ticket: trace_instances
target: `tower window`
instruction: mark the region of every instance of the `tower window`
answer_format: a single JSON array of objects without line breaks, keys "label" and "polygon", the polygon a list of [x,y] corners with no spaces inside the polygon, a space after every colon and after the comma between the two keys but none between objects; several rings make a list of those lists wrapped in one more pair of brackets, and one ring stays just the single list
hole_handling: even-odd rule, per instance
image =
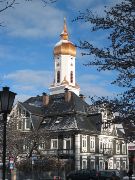
[{"label": "tower window", "polygon": [[70,82],[73,83],[73,71],[71,71],[70,74]]},{"label": "tower window", "polygon": [[60,71],[58,71],[57,74],[57,83],[60,83]]},{"label": "tower window", "polygon": [[57,66],[58,67],[60,65],[58,61]]}]

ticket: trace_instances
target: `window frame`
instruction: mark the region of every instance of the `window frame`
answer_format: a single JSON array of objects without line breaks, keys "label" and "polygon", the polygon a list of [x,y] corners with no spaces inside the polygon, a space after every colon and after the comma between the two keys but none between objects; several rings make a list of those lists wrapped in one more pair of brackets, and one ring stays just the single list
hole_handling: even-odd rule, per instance
[{"label": "window frame", "polygon": [[39,149],[42,150],[46,149],[45,148],[45,142],[41,142],[39,145]]},{"label": "window frame", "polygon": [[120,143],[118,142],[116,142],[116,154],[120,154]]},{"label": "window frame", "polygon": [[87,152],[87,135],[82,135],[82,150],[83,152]]},{"label": "window frame", "polygon": [[[82,169],[87,169],[87,159],[82,159]],[[85,161],[85,166],[84,164]]]},{"label": "window frame", "polygon": [[116,169],[118,169],[119,171],[120,167],[120,161],[116,161]]},{"label": "window frame", "polygon": [[122,154],[126,154],[126,144],[124,142],[122,145]]},{"label": "window frame", "polygon": [[[71,138],[64,138],[63,141],[63,149],[70,149],[71,149],[71,142]],[[68,148],[67,147],[67,146],[66,142],[69,141],[70,145],[69,144],[70,147]]]},{"label": "window frame", "polygon": [[[95,136],[90,136],[90,152],[95,152]],[[91,145],[92,145],[92,146],[91,147]]]},{"label": "window frame", "polygon": [[[90,162],[90,169],[95,169],[95,160],[93,159],[91,159]],[[91,168],[91,163],[93,163],[94,165],[94,167]]]},{"label": "window frame", "polygon": [[[26,130],[30,130],[31,129],[31,122],[30,118],[25,118],[25,127],[24,125],[25,129]],[[30,123],[29,125],[30,125],[29,129],[28,127],[27,129],[27,123]],[[30,122],[27,122],[28,121]]]},{"label": "window frame", "polygon": [[[103,170],[104,168],[104,161],[103,160],[99,160],[99,170]],[[102,167],[101,168],[100,163],[102,163]]]},{"label": "window frame", "polygon": [[[51,139],[51,149],[58,149],[58,139]],[[56,147],[53,146],[53,142],[56,142]]]}]

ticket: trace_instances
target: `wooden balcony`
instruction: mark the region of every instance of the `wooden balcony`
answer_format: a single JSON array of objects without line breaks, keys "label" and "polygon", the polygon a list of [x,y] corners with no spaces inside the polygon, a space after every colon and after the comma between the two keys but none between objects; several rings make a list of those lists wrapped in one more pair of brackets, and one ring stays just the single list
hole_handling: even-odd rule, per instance
[{"label": "wooden balcony", "polygon": [[111,148],[107,148],[109,149],[104,149],[103,151],[103,155],[113,156],[113,149]]},{"label": "wooden balcony", "polygon": [[43,150],[42,153],[45,155],[50,155],[54,156],[52,155],[61,157],[65,158],[64,157],[66,158],[67,156],[67,158],[73,156],[74,156],[74,154],[73,150],[69,149],[51,149],[47,150]]},{"label": "wooden balcony", "polygon": [[99,153],[104,155],[105,156],[113,156],[113,149],[111,148],[105,148],[101,150],[100,151]]}]

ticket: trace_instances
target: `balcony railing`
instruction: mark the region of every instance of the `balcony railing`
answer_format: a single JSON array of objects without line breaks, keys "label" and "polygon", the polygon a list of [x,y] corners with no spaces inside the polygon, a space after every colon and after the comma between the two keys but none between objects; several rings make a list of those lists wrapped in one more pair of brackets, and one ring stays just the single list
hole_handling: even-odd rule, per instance
[{"label": "balcony railing", "polygon": [[50,149],[48,150],[44,150],[41,152],[45,155],[54,155],[58,156],[65,155],[70,155],[68,156],[73,155],[73,150],[69,149]]},{"label": "balcony railing", "polygon": [[107,155],[112,156],[113,154],[113,149],[111,148],[103,148],[105,149],[100,149],[100,153],[104,155]]},{"label": "balcony railing", "polygon": [[104,149],[103,152],[104,155],[111,155],[109,156],[113,155],[113,149],[109,148],[108,149]]}]

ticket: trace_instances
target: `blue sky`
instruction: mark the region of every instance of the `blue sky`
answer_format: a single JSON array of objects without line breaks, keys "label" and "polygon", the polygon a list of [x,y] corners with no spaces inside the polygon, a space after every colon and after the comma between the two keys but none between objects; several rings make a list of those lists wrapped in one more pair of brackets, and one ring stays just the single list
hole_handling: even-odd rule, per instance
[{"label": "blue sky", "polygon": [[[71,22],[79,13],[79,11],[83,11],[88,8],[103,15],[104,6],[111,6],[118,2],[118,0],[58,0],[55,4],[50,4],[44,7],[40,0],[35,0],[28,2],[22,0],[18,0],[19,4],[16,4],[14,8],[9,9],[0,14],[3,25],[0,29],[0,89],[4,86],[9,86],[11,90],[18,94],[16,100],[22,101],[32,96],[41,95],[43,91],[49,93],[48,88],[53,81],[54,64],[53,57],[53,51],[54,45],[60,40],[59,36],[63,29],[63,20],[66,16],[68,30],[70,39],[74,44],[78,44],[79,40],[87,40],[101,47],[105,47],[106,41],[107,33],[93,34],[90,30],[90,26],[88,23],[76,22]],[[100,96],[114,96],[119,90],[117,86],[109,85],[114,78],[114,72],[97,72],[94,67],[86,67],[82,65],[88,62],[91,57],[81,56],[81,50],[77,49],[76,66],[76,80],[81,88],[81,93],[85,95],[86,97],[95,95]]]}]

